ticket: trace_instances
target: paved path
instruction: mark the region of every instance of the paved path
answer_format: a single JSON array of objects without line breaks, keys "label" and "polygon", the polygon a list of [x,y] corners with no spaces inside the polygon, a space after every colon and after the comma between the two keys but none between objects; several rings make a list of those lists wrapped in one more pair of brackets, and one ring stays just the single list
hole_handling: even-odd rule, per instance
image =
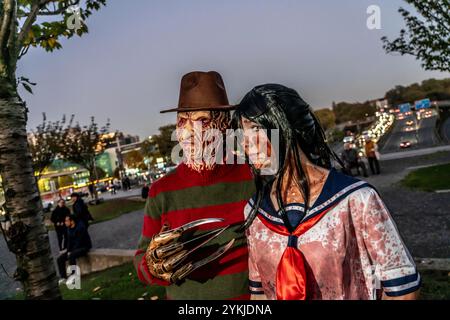
[{"label": "paved path", "polygon": [[433,164],[450,163],[450,152],[442,152],[433,154],[415,157],[385,161],[381,161],[381,168],[382,174],[377,176],[370,176],[366,180],[377,188],[390,211],[406,244],[414,257],[423,257],[446,258],[450,257],[450,195],[447,193],[441,193],[417,191],[404,188],[399,185],[399,181],[409,172],[415,168],[422,166],[428,166]]},{"label": "paved path", "polygon": [[109,192],[102,193],[99,197],[105,199],[103,200],[115,199],[131,197],[137,196],[141,196],[141,187],[137,187],[127,191],[117,190],[115,195],[114,195]]}]

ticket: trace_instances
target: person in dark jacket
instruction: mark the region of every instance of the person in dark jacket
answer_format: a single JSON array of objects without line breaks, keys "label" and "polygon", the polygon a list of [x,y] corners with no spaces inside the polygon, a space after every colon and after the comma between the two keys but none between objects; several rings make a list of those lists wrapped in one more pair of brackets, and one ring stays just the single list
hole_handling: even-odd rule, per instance
[{"label": "person in dark jacket", "polygon": [[149,188],[148,184],[146,183],[145,183],[141,191],[141,195],[143,199],[147,199],[148,198]]},{"label": "person in dark jacket", "polygon": [[89,221],[93,221],[94,220],[86,204],[78,193],[72,193],[71,198],[74,200],[72,209],[74,215],[76,219],[83,222],[86,228],[86,230],[89,226]]},{"label": "person in dark jacket", "polygon": [[67,228],[67,251],[62,253],[57,259],[58,268],[61,278],[65,279],[67,278],[66,267],[66,261],[69,261],[69,265],[76,265],[76,259],[86,255],[92,247],[92,243],[90,237],[86,228],[83,222],[78,220],[74,215],[68,215],[65,220],[65,225]]},{"label": "person in dark jacket", "polygon": [[363,173],[363,177],[368,177],[366,167],[364,163],[360,158],[356,149],[351,147],[350,143],[345,143],[344,146],[344,150],[342,153],[342,159],[345,165],[345,169],[346,169],[348,175],[353,175],[352,173],[352,169],[355,168],[357,169],[357,174],[359,175],[360,173],[359,168],[361,168]]},{"label": "person in dark jacket", "polygon": [[65,205],[65,201],[63,199],[59,199],[57,207],[53,211],[50,219],[54,225],[54,228],[57,235],[58,244],[60,249],[61,250],[65,249],[67,244],[67,239],[66,235],[67,229],[65,225],[65,218],[70,215],[70,209]]},{"label": "person in dark jacket", "polygon": [[95,185],[91,183],[91,184],[88,185],[88,190],[91,197],[93,200],[95,197]]},{"label": "person in dark jacket", "polygon": [[123,189],[125,191],[129,190],[131,187],[131,183],[129,178],[126,174],[122,181]]}]

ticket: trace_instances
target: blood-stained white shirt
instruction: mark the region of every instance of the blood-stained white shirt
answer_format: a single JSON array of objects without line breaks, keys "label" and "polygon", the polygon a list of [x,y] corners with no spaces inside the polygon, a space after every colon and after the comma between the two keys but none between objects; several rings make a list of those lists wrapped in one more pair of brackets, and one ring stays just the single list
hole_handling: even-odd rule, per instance
[{"label": "blood-stained white shirt", "polygon": [[[304,254],[307,274],[307,299],[375,299],[381,288],[387,296],[398,296],[419,290],[421,281],[413,260],[402,240],[389,212],[376,191],[366,183],[331,170],[320,196],[306,214],[303,214],[304,208],[302,204],[291,204],[284,207],[290,217],[301,215],[300,224],[325,210],[329,210],[312,228],[298,238],[297,248]],[[265,196],[255,219],[247,232],[249,251],[249,273],[250,293],[255,294],[265,294],[268,299],[276,299],[276,273],[278,264],[287,245],[288,237],[270,230],[262,223],[262,219],[270,223],[282,225],[282,220],[271,204],[269,194],[265,191]],[[244,210],[247,217],[254,204],[254,199],[251,199]]]}]

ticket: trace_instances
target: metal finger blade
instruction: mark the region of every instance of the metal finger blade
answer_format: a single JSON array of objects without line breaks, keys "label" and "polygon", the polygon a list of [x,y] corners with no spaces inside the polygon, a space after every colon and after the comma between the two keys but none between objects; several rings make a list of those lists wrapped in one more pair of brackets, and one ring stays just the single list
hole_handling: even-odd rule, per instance
[{"label": "metal finger blade", "polygon": [[[179,261],[173,266],[176,267],[180,264],[191,254],[197,250],[205,245],[212,240],[216,238],[225,231],[228,227],[229,226],[218,229],[216,229],[191,240],[187,241],[188,242],[198,240],[198,239],[212,234],[213,235],[201,242],[193,248],[188,251],[182,256],[181,256]],[[184,247],[186,243],[187,242],[183,243],[183,247]]]},{"label": "metal finger blade", "polygon": [[174,272],[171,278],[172,283],[177,283],[185,278],[195,270],[207,264],[220,257],[232,247],[236,239],[233,239],[225,245],[221,247],[209,256],[197,262],[193,263],[191,262],[181,267],[181,268]]},{"label": "metal finger blade", "polygon": [[201,267],[218,258],[228,251],[233,245],[235,241],[235,239],[231,239],[226,245],[224,245],[218,249],[213,253],[207,257],[203,259],[193,263],[193,267],[191,271],[192,273],[192,271]]},{"label": "metal finger blade", "polygon": [[[187,254],[190,254],[206,244],[212,240],[216,238],[225,231],[228,227],[229,226],[218,229],[217,229],[207,233],[207,235],[212,234],[214,234],[213,235],[200,243],[196,246],[190,250],[189,250]],[[192,240],[196,240],[199,238],[203,236],[203,235],[195,239]]]},{"label": "metal finger blade", "polygon": [[211,231],[202,234],[198,236],[192,238],[184,242],[178,242],[171,244],[168,245],[164,247],[164,250],[169,251],[171,251],[180,248],[184,248],[191,243],[207,237],[210,236],[212,237],[205,240],[205,241],[199,244],[199,246],[201,246],[208,242],[217,236],[216,233],[220,234],[226,227],[223,228],[215,229]]},{"label": "metal finger blade", "polygon": [[225,220],[222,218],[204,218],[206,219],[201,219],[190,222],[175,229],[176,230],[180,229],[184,232],[185,231],[201,225],[212,223],[217,223],[222,222]]}]

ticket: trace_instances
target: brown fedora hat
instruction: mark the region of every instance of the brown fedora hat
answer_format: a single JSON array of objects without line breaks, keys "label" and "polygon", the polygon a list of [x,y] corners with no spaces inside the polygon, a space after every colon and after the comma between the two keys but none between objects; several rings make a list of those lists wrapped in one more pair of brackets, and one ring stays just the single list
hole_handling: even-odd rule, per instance
[{"label": "brown fedora hat", "polygon": [[182,112],[199,111],[203,110],[208,111],[222,111],[235,109],[236,107],[229,104],[224,83],[220,74],[215,71],[204,72],[198,71],[194,71],[183,76],[181,82],[178,107],[160,111],[161,113],[172,112]]}]

